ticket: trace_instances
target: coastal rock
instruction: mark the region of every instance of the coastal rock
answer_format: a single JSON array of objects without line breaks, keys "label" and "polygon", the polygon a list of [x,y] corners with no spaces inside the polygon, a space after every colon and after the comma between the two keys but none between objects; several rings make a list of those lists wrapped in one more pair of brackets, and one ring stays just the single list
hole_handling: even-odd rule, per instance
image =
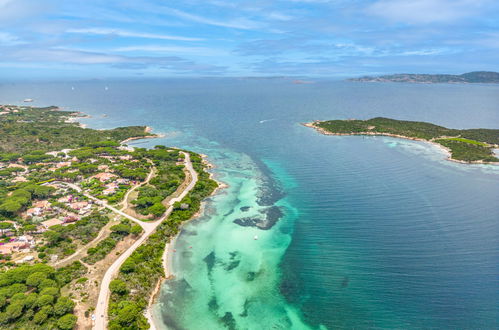
[{"label": "coastal rock", "polygon": [[233,221],[235,223],[241,226],[246,227],[255,227],[263,230],[267,230],[273,227],[277,222],[283,215],[281,208],[277,206],[272,206],[259,211],[262,215],[261,217],[257,216],[258,217],[247,217],[239,218]]}]

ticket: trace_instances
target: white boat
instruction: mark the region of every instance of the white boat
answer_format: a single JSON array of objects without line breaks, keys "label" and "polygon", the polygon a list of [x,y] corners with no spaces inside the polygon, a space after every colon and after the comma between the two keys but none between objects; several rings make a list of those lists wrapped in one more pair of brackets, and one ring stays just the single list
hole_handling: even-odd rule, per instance
[{"label": "white boat", "polygon": [[254,240],[258,240],[258,236],[256,234],[254,237]]},{"label": "white boat", "polygon": [[25,100],[24,98],[24,102],[33,102],[34,100],[30,98],[26,98]]}]

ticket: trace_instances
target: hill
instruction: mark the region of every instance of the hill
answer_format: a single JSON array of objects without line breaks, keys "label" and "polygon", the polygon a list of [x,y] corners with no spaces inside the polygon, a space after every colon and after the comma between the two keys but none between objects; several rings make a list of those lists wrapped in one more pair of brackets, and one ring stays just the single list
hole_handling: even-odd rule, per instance
[{"label": "hill", "polygon": [[352,78],[348,81],[373,82],[394,82],[417,83],[499,83],[499,73],[495,72],[481,71],[476,71],[459,75],[443,74],[399,74],[376,76],[366,76],[358,78]]}]

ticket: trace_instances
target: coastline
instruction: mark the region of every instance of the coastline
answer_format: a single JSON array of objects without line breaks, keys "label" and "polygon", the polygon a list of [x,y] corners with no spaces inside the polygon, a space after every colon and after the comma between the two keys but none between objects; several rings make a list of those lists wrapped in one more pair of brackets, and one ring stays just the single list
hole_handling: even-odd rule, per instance
[{"label": "coastline", "polygon": [[[165,282],[176,277],[173,273],[173,263],[174,247],[177,239],[182,231],[182,227],[188,223],[204,215],[207,200],[203,200],[201,203],[200,208],[189,220],[181,224],[180,227],[179,232],[166,243],[162,257],[162,262],[164,273],[164,277],[160,278],[154,290],[151,294],[148,301],[148,305],[144,313],[144,315],[148,321],[151,330],[155,330],[159,329],[157,326],[157,322],[154,318],[153,311],[153,306],[159,301],[157,301],[160,295],[161,288]],[[212,197],[223,191],[225,189],[229,187],[229,185],[214,178],[214,173],[209,172],[211,179],[217,182],[218,186],[207,198]],[[200,154],[203,159],[203,161],[209,170],[213,169],[216,167],[206,159],[208,155]]]},{"label": "coastline", "polygon": [[[154,319],[152,311],[152,307],[157,301],[162,286],[165,281],[174,277],[172,269],[174,248],[175,242],[181,231],[179,230],[178,234],[170,238],[165,247],[162,257],[162,263],[165,275],[159,279],[155,287],[148,300],[148,305],[143,314],[149,323],[151,330],[158,329],[156,325],[157,323]],[[151,139],[164,137],[164,134],[152,134],[153,128],[147,125],[144,129],[144,133],[147,133],[151,135],[131,137],[119,142],[123,147],[129,142],[144,139]],[[92,118],[90,115],[78,112],[67,118],[66,122],[76,123],[79,127],[86,128],[89,126],[78,121],[79,118]],[[218,186],[208,197],[213,196],[229,186],[226,183],[216,180],[213,173],[209,171],[210,178],[217,182]],[[200,208],[190,219],[181,225],[181,227],[187,223],[203,215],[205,210],[206,201],[202,201]],[[200,154],[208,170],[214,169],[216,167],[207,160],[207,156],[203,154]]]},{"label": "coastline", "polygon": [[450,149],[440,144],[430,140],[419,138],[405,136],[397,134],[390,133],[376,132],[366,132],[344,133],[336,133],[328,131],[322,128],[315,125],[315,123],[321,122],[317,120],[312,122],[306,123],[302,123],[303,126],[315,129],[319,133],[324,135],[343,136],[385,136],[403,139],[423,142],[428,143],[439,148],[441,150],[445,152],[447,156],[446,160],[462,164],[466,164],[499,165],[499,162],[485,162],[481,160],[479,161],[465,161],[452,158],[452,154]]}]

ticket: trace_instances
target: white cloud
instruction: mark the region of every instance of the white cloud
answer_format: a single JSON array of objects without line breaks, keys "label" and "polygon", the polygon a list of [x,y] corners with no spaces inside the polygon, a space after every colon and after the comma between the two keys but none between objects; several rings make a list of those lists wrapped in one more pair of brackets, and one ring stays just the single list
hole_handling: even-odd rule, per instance
[{"label": "white cloud", "polygon": [[116,48],[111,51],[118,52],[142,52],[165,53],[176,53],[189,54],[203,56],[217,56],[226,55],[230,54],[223,50],[203,47],[192,47],[172,46],[150,45],[140,45],[136,46],[128,46]]},{"label": "white cloud", "polygon": [[395,22],[399,22],[411,24],[445,23],[455,21],[465,17],[472,16],[492,2],[488,0],[396,0],[380,0],[367,8],[367,13]]},{"label": "white cloud", "polygon": [[178,36],[159,34],[145,33],[129,31],[119,29],[103,28],[88,28],[84,29],[70,29],[65,32],[70,33],[84,34],[95,35],[105,35],[136,38],[155,39],[171,40],[182,41],[199,41],[204,39],[197,38]]},{"label": "white cloud", "polygon": [[24,42],[17,37],[9,33],[0,31],[0,46],[10,46],[23,44],[26,42]]},{"label": "white cloud", "polygon": [[192,14],[180,10],[174,9],[169,9],[168,13],[178,17],[184,19],[204,24],[223,27],[240,29],[247,30],[259,29],[262,28],[262,24],[258,22],[251,20],[243,18],[231,19],[213,19]]}]

